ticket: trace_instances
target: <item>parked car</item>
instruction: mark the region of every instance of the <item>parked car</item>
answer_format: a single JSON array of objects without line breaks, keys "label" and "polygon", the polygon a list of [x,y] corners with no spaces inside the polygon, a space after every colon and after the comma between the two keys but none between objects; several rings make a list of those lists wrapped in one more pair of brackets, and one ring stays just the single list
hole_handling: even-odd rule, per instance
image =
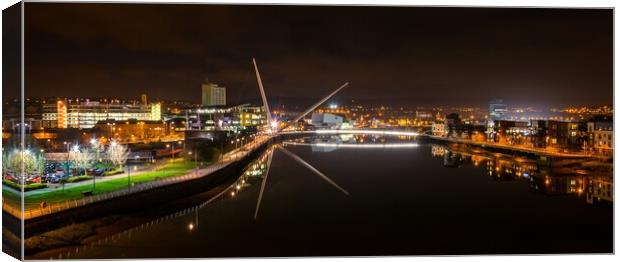
[{"label": "parked car", "polygon": [[110,168],[90,168],[92,169],[88,169],[88,173],[91,175],[97,176],[101,176]]},{"label": "parked car", "polygon": [[61,171],[59,172],[57,171],[56,173],[52,173],[48,174],[45,176],[45,180],[50,183],[58,183],[65,179],[69,177],[69,175]]},{"label": "parked car", "polygon": [[34,183],[40,183],[42,181],[42,177],[38,175],[33,175],[26,178],[26,182],[27,184]]}]

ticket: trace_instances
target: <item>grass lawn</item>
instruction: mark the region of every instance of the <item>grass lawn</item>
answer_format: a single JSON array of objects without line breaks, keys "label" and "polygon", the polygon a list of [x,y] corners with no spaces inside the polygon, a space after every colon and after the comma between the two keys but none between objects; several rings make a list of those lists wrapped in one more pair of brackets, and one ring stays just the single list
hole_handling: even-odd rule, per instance
[{"label": "grass lawn", "polygon": [[19,207],[21,202],[21,200],[20,193],[16,193],[12,191],[6,190],[3,189],[2,192],[3,201],[10,205],[15,207]]},{"label": "grass lawn", "polygon": [[[43,201],[47,202],[48,204],[83,198],[82,192],[87,191],[92,191],[92,183],[87,183],[82,185],[65,189],[59,188],[45,193],[29,195],[25,197],[25,205],[26,209],[33,208],[38,208],[40,203]],[[159,170],[142,173],[138,175],[131,175],[131,182],[137,184],[186,174],[190,170],[194,168],[194,163],[189,161],[185,161],[178,159],[175,162],[169,163]],[[114,191],[126,188],[128,185],[128,180],[126,176],[100,182],[96,182],[94,194],[100,194]]]}]

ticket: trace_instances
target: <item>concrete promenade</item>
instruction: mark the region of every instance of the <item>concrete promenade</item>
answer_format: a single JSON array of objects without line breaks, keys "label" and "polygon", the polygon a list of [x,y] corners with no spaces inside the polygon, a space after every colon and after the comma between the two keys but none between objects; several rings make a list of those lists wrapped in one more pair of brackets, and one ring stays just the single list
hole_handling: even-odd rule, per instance
[{"label": "concrete promenade", "polygon": [[428,135],[422,135],[433,140],[456,143],[465,144],[487,148],[491,148],[514,151],[519,152],[559,158],[590,158],[605,159],[609,157],[591,154],[577,153],[570,153],[553,151],[540,148],[525,147],[512,145],[506,145],[495,143],[475,141],[465,139],[451,138]]},{"label": "concrete promenade", "polygon": [[[103,194],[99,194],[78,199],[70,200],[59,203],[52,203],[43,208],[38,207],[28,208],[23,211],[23,218],[26,220],[50,214],[69,209],[80,207],[94,203],[108,200],[114,198],[121,197],[168,185],[185,182],[202,178],[222,169],[230,164],[240,160],[257,148],[268,142],[274,136],[259,136],[253,141],[239,148],[225,154],[220,161],[211,164],[201,169],[191,170],[184,175],[175,177],[143,183],[127,188]],[[3,201],[3,210],[8,213],[18,218],[22,217],[21,207],[16,207]]]}]

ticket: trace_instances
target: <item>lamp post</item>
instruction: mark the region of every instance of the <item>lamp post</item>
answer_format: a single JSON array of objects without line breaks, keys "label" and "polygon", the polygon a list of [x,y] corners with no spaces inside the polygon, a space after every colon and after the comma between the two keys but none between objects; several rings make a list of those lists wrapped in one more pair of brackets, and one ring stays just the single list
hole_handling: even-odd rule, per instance
[{"label": "lamp post", "polygon": [[197,157],[197,153],[195,152],[190,151],[187,153],[191,156],[192,155],[194,156],[195,172],[196,176],[198,173]]},{"label": "lamp post", "polygon": [[[128,175],[128,189],[131,189],[131,180],[130,173],[131,169],[128,163],[125,165],[127,165]],[[135,158],[137,160],[139,160],[139,155],[136,155]]]},{"label": "lamp post", "polygon": [[171,144],[166,144],[166,148],[171,148],[171,157],[172,159],[170,160],[174,161],[174,144],[173,142],[171,146]]}]

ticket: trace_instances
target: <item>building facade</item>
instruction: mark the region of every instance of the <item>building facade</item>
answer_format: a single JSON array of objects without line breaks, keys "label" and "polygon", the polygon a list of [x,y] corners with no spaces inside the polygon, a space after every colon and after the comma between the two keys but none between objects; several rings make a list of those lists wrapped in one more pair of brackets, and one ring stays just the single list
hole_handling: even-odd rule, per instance
[{"label": "building facade", "polygon": [[326,127],[338,127],[343,124],[344,120],[342,116],[334,114],[328,113],[313,113],[311,119],[311,124],[315,126]]},{"label": "building facade", "polygon": [[169,128],[163,121],[139,120],[132,119],[123,121],[111,120],[107,120],[99,121],[95,126],[95,128],[99,129],[102,134],[108,134],[104,136],[122,142],[136,143],[139,142],[146,142],[144,143],[159,141],[169,135]]},{"label": "building facade", "polygon": [[490,102],[489,103],[489,115],[490,119],[494,121],[503,119],[504,115],[508,112],[506,104],[503,103],[503,100],[494,100]]},{"label": "building facade", "polygon": [[203,106],[221,106],[226,105],[226,88],[219,86],[216,84],[207,82],[207,83],[202,84],[202,93],[201,97]]},{"label": "building facade", "polygon": [[433,137],[434,136],[439,136],[443,137],[447,135],[447,131],[446,124],[443,122],[436,122],[432,123],[432,127],[431,128]]},{"label": "building facade", "polygon": [[594,117],[587,122],[588,147],[587,147],[589,151],[596,153],[608,155],[613,155],[613,121],[611,117],[603,116],[597,116],[599,117]]},{"label": "building facade", "polygon": [[239,107],[239,122],[241,126],[248,127],[256,127],[263,126],[267,125],[266,114],[264,107],[260,106],[243,105]]},{"label": "building facade", "polygon": [[124,121],[132,119],[146,121],[157,121],[161,120],[161,104],[157,103],[151,104],[146,104],[134,102],[122,102],[119,100],[90,101],[89,99],[60,99],[55,102],[42,105],[42,118],[44,127],[55,128],[93,128],[99,121],[110,120]]},{"label": "building facade", "polygon": [[187,129],[194,130],[202,130],[213,131],[217,130],[224,131],[235,131],[244,130],[250,128],[258,128],[266,125],[267,124],[265,108],[261,106],[255,106],[248,104],[241,104],[243,105],[229,106],[204,106],[187,110]]}]

